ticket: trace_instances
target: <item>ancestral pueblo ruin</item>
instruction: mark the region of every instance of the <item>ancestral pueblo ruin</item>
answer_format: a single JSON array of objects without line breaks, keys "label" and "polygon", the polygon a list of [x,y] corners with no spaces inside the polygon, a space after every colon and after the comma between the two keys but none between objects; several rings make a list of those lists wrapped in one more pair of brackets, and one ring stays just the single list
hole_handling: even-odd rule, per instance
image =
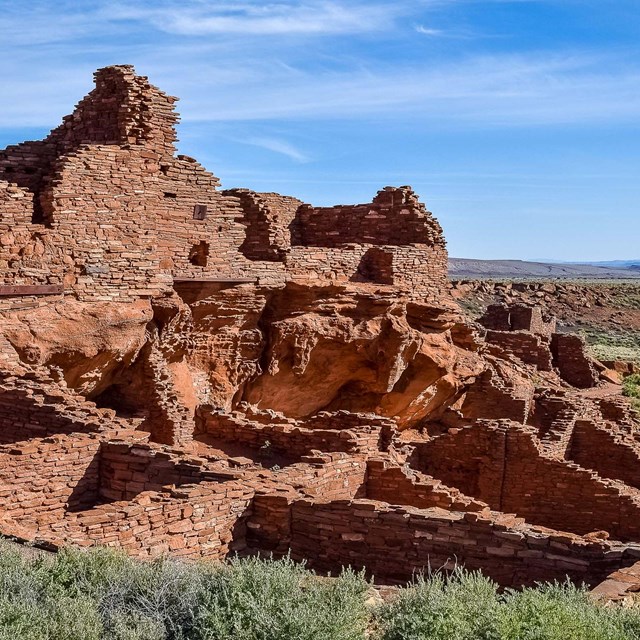
[{"label": "ancestral pueblo ruin", "polygon": [[466,322],[449,289],[445,243],[440,226],[409,187],[384,187],[368,204],[317,208],[290,197],[244,189],[219,190],[219,180],[188,156],[176,155],[174,98],[164,94],[128,66],[112,66],[95,73],[96,87],[45,140],[14,145],[0,152],[0,533],[46,545],[118,545],[134,555],[224,558],[233,553],[290,554],[325,572],[347,565],[365,568],[381,582],[406,581],[418,570],[465,564],[513,587],[566,576],[595,586],[616,570],[621,584],[640,557],[640,446],[637,418],[599,363],[589,359],[579,338],[561,332],[537,307],[493,305],[478,324]]}]

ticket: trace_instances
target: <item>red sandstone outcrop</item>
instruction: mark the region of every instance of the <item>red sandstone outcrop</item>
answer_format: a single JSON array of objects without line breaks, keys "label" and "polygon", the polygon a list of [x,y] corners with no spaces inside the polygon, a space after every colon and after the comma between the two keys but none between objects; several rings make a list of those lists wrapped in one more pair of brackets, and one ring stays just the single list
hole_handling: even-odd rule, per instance
[{"label": "red sandstone outcrop", "polygon": [[478,325],[464,320],[447,279],[447,254],[441,227],[410,187],[384,187],[366,204],[317,208],[291,197],[242,189],[218,190],[219,180],[190,157],[175,155],[175,98],[165,95],[127,65],[98,70],[94,89],[46,140],[15,145],[0,152],[0,532],[51,545],[115,544],[138,556],[224,557],[231,552],[291,554],[324,570],[347,564],[366,568],[380,580],[401,581],[427,566],[451,567],[455,561],[481,569],[506,586],[565,577],[594,584],[640,558],[640,442],[637,418],[614,385],[601,386],[599,365],[587,357],[579,339],[556,332],[555,323],[532,304],[495,306]]}]

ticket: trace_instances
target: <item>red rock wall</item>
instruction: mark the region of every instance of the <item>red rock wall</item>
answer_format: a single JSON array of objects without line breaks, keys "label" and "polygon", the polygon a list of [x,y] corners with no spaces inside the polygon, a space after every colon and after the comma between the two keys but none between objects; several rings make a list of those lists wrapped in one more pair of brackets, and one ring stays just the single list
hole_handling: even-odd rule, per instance
[{"label": "red rock wall", "polygon": [[302,206],[298,211],[296,218],[296,231],[299,235],[294,240],[294,244],[308,246],[337,247],[346,244],[382,245],[405,246],[415,244],[445,247],[441,228],[430,212],[420,203],[410,187],[394,188],[390,187],[378,192],[372,203],[359,205],[340,205],[328,208],[315,208],[309,205]]},{"label": "red rock wall", "polygon": [[368,499],[394,504],[425,508],[437,507],[449,510],[464,511],[480,511],[488,507],[485,503],[466,496],[456,489],[444,485],[441,481],[412,470],[395,465],[391,465],[383,459],[369,459],[367,467],[367,476],[366,495]]},{"label": "red rock wall", "polygon": [[160,491],[172,485],[197,484],[211,478],[211,474],[204,471],[198,461],[187,458],[171,458],[168,454],[143,443],[133,444],[122,442],[104,442],[99,451],[100,464],[99,496],[107,501],[119,501],[130,500],[140,493],[147,491]]},{"label": "red rock wall", "polygon": [[552,528],[583,534],[603,530],[608,531],[613,538],[620,540],[637,540],[640,533],[640,498],[635,491],[609,480],[604,481],[595,473],[573,464],[536,454],[537,450],[531,435],[510,429],[507,438],[508,451],[501,510],[516,513],[531,522]]},{"label": "red rock wall", "polygon": [[245,526],[246,512],[253,495],[253,490],[239,482],[230,481],[218,483],[209,483],[205,486],[183,487],[159,494],[143,494],[128,502],[118,502],[99,506],[87,511],[70,514],[54,543],[84,545],[95,544],[120,547],[133,556],[144,557],[156,557],[166,554],[179,557],[204,557],[221,560],[234,551],[241,551],[245,545]]},{"label": "red rock wall", "polygon": [[[3,272],[12,284],[18,278],[25,284],[63,284],[67,292],[83,300],[128,300],[167,294],[174,279],[246,281],[280,287],[289,279],[328,281],[363,281],[400,286],[437,299],[448,298],[446,251],[440,226],[408,187],[383,189],[370,205],[315,210],[294,198],[272,193],[259,194],[243,189],[218,192],[219,180],[190,157],[175,154],[176,99],[163,93],[127,66],[101,68],[95,75],[96,87],[44,141],[25,143],[0,151],[0,184],[0,265],[4,259],[10,270]],[[353,249],[344,247],[350,243],[360,245]],[[387,246],[378,252],[374,246]]]},{"label": "red rock wall", "polygon": [[583,534],[606,529],[614,538],[621,540],[635,540],[640,533],[640,497],[632,490],[610,480],[604,480],[595,473],[576,464],[553,458],[543,453],[531,429],[506,423],[501,426],[489,424],[463,429],[454,434],[441,436],[416,448],[414,464],[425,472],[460,490],[489,504],[493,509],[516,514],[531,523],[559,530]]},{"label": "red rock wall", "polygon": [[257,193],[247,189],[234,189],[222,192],[226,195],[233,196],[239,199],[244,214],[242,222],[246,227],[246,234],[240,249],[243,255],[252,260],[283,261],[284,253],[291,249],[292,228],[297,210],[303,203],[298,199],[274,193]]},{"label": "red rock wall", "polygon": [[533,365],[538,369],[542,371],[551,371],[553,367],[552,362],[552,357],[549,341],[537,335],[528,332],[520,331],[509,332],[488,330],[486,336],[486,340],[491,343],[499,346],[508,353],[515,356],[527,364]]},{"label": "red rock wall", "polygon": [[[92,411],[88,414],[82,407],[74,406],[70,396],[66,396],[52,388],[48,391],[44,388],[20,381],[16,383],[9,380],[0,383],[0,443],[4,444],[27,441],[32,438],[39,438],[61,434],[97,432],[109,419],[109,415],[100,416],[98,412]],[[96,409],[93,405],[86,404],[88,409]]]}]

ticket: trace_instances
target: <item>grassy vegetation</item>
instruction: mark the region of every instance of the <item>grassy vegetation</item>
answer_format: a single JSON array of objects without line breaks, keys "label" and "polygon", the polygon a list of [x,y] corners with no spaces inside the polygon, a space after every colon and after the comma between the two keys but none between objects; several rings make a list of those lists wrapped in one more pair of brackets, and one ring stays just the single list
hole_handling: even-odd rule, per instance
[{"label": "grassy vegetation", "polygon": [[596,328],[572,327],[571,330],[581,334],[585,339],[593,356],[600,360],[619,360],[640,362],[640,332],[634,331],[606,331],[600,328]]},{"label": "grassy vegetation", "polygon": [[640,374],[633,374],[625,378],[623,382],[623,395],[629,397],[636,408],[640,411]]},{"label": "grassy vegetation", "polygon": [[183,563],[164,559],[142,564],[112,551],[96,550],[89,552],[66,551],[54,556],[27,558],[5,543],[0,543],[0,640],[10,640],[447,640],[640,640],[640,608],[605,607],[592,601],[586,591],[565,583],[499,594],[495,584],[478,574],[458,571],[449,580],[440,575],[418,580],[387,604],[371,604],[371,586],[362,576],[348,570],[336,579],[320,578],[288,559],[279,561],[235,560],[223,565],[208,563]]}]

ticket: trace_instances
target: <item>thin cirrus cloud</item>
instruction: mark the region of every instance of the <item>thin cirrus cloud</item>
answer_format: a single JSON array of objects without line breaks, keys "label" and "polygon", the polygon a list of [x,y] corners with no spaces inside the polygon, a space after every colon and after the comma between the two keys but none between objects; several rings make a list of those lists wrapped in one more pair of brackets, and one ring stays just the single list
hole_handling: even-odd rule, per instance
[{"label": "thin cirrus cloud", "polygon": [[[212,71],[208,60],[194,61],[191,51],[178,47],[163,52],[161,59],[154,55],[140,56],[136,63],[139,71],[149,75],[155,83],[181,98],[180,111],[185,122],[219,122],[333,119],[365,121],[364,119],[461,127],[523,127],[527,126],[636,123],[640,115],[640,66],[614,57],[596,57],[586,54],[561,55],[557,54],[470,56],[456,62],[442,63],[432,68],[389,65],[353,66],[340,70],[311,70],[254,58],[221,60]],[[22,77],[0,71],[5,95],[13,97],[3,105],[2,125],[8,127],[54,125],[72,102],[90,89],[92,64],[84,62],[82,68],[70,65],[53,73],[43,71],[28,83]],[[301,163],[309,160],[304,153],[268,136],[257,144]],[[62,75],[72,79],[64,94],[60,92],[59,79]]]},{"label": "thin cirrus cloud", "polygon": [[[371,52],[370,36],[363,36],[364,43],[358,44],[359,33],[385,29],[377,38],[396,44],[431,40],[419,36],[440,36],[443,32],[432,26],[431,18],[448,5],[473,3],[477,0],[405,0],[374,2],[335,0],[283,0],[270,3],[209,0],[108,1],[88,0],[80,5],[63,0],[58,3],[60,18],[55,18],[51,1],[36,0],[23,10],[1,0],[0,27],[7,26],[6,32],[37,43],[49,33],[66,31],[67,42],[53,41],[45,47],[15,46],[0,40],[0,79],[3,87],[2,127],[54,125],[71,102],[90,89],[91,70],[109,63],[135,62],[137,69],[169,92],[182,97],[180,109],[185,121],[211,122],[292,119],[384,119],[398,123],[451,124],[457,127],[484,127],[637,122],[640,111],[640,64],[614,53],[562,52],[480,53],[447,46],[448,38],[433,38],[450,53],[421,61],[419,54],[387,60]],[[306,154],[279,139],[264,138],[259,145],[298,162],[306,162]],[[92,32],[91,44],[83,43],[83,57],[69,56],[76,38]],[[420,6],[430,9],[419,23],[404,19]],[[305,44],[312,35],[323,36],[312,41],[325,43],[323,49]],[[117,40],[108,35],[119,31]]]},{"label": "thin cirrus cloud", "polygon": [[239,140],[239,142],[253,146],[262,148],[275,153],[285,156],[298,163],[304,164],[311,161],[311,158],[298,149],[293,145],[285,140],[271,137],[253,137],[243,140]]},{"label": "thin cirrus cloud", "polygon": [[171,2],[160,4],[138,3],[115,5],[110,8],[108,16],[110,20],[134,20],[146,22],[155,28],[169,33],[187,36],[202,36],[218,34],[236,34],[244,36],[259,35],[327,35],[357,33],[381,29],[402,12],[403,3],[386,3],[342,2],[319,0],[310,0],[305,2],[285,2],[265,3],[251,2],[239,3],[217,2]]},{"label": "thin cirrus cloud", "polygon": [[200,96],[185,94],[184,120],[213,121],[326,118],[362,118],[366,116],[454,123],[458,125],[511,126],[625,122],[636,121],[640,115],[640,67],[626,67],[619,61],[582,56],[539,55],[471,57],[459,62],[428,69],[418,68],[378,68],[375,72],[356,70],[290,76],[285,72],[270,77],[268,82],[241,83],[228,85],[220,92],[213,86],[200,85]]}]

